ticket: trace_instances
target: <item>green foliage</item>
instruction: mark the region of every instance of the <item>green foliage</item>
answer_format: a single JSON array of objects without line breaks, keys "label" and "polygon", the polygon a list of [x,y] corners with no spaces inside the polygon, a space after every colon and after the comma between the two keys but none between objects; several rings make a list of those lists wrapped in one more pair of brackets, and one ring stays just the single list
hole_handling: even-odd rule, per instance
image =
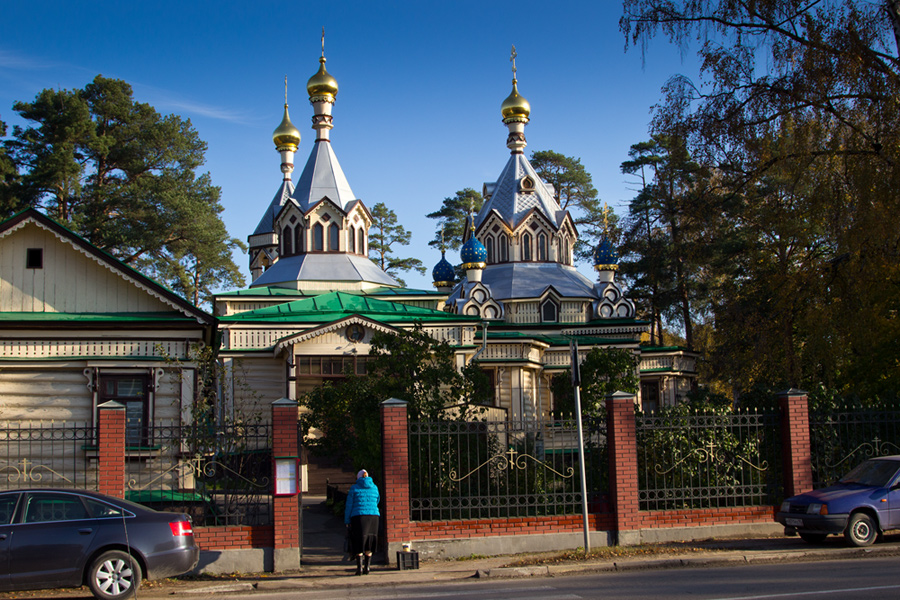
[{"label": "green foliage", "polygon": [[[221,220],[220,189],[212,184],[208,175],[195,172],[203,164],[206,147],[189,121],[174,115],[161,115],[150,105],[134,101],[129,83],[99,76],[81,90],[42,90],[32,102],[17,102],[13,109],[33,125],[14,128],[12,138],[3,141],[0,168],[5,185],[0,194],[0,209],[7,215],[26,206],[42,207],[51,216],[115,257],[158,278],[196,304],[209,297],[213,287],[243,287],[244,278],[231,258],[231,251],[244,245],[228,235]],[[16,171],[12,177],[8,172],[9,164],[3,157],[10,156]]]},{"label": "green foliage", "polygon": [[394,255],[395,246],[405,246],[409,244],[411,235],[402,225],[398,224],[396,214],[383,203],[376,203],[372,209],[374,223],[369,235],[369,252],[381,269],[396,279],[401,286],[405,286],[405,282],[397,275],[401,272],[415,271],[421,274],[426,273],[426,268],[418,258],[400,258]]},{"label": "green foliage", "polygon": [[483,375],[470,368],[461,373],[455,369],[455,351],[445,342],[437,342],[419,328],[394,334],[377,333],[373,336],[371,357],[367,365],[367,376],[361,377],[350,374],[339,383],[326,383],[305,394],[299,401],[305,409],[300,419],[305,442],[315,454],[351,462],[357,468],[365,468],[380,476],[381,462],[381,437],[380,404],[391,397],[407,401],[410,420],[450,418],[443,408],[464,401],[475,404],[484,402],[486,387]]},{"label": "green foliage", "polygon": [[[631,351],[623,349],[607,348],[593,348],[583,360],[580,367],[581,383],[581,396],[582,414],[598,416],[605,414],[605,402],[607,397],[618,391],[637,394],[639,383],[637,371],[637,359]],[[559,419],[570,418],[575,412],[575,401],[573,388],[571,382],[571,373],[568,369],[563,373],[559,373],[552,378],[551,385],[554,401],[553,415]]]},{"label": "green foliage", "polygon": [[483,204],[483,198],[480,193],[470,188],[457,191],[454,196],[444,198],[441,208],[437,211],[427,214],[428,218],[438,220],[434,238],[429,242],[430,246],[437,248],[445,247],[453,251],[457,251],[461,248],[465,234],[465,229],[470,209],[475,215],[479,212]]},{"label": "green foliage", "polygon": [[[900,247],[895,218],[900,208],[900,63],[897,59],[900,6],[897,2],[827,1],[803,3],[775,0],[751,3],[625,0],[620,27],[629,42],[644,47],[658,33],[684,49],[698,39],[705,41],[697,50],[702,72],[698,83],[677,75],[666,84],[650,128],[654,135],[683,140],[692,160],[709,170],[709,176],[686,188],[690,199],[699,183],[710,186],[704,201],[679,207],[679,221],[689,225],[677,256],[697,289],[692,312],[710,326],[703,336],[704,376],[714,388],[741,394],[776,381],[807,390],[821,384],[840,393],[872,397],[894,393],[900,386],[900,354],[895,340],[900,339]],[[654,261],[666,257],[651,245],[644,226],[647,260],[639,272],[666,274]]]}]

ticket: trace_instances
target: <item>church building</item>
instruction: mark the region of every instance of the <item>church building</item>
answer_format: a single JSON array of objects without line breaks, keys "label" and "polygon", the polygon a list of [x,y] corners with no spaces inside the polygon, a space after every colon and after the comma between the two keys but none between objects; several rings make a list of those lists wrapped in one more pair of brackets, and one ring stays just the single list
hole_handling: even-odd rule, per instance
[{"label": "church building", "polygon": [[626,349],[638,358],[642,386],[639,401],[648,409],[674,403],[695,385],[695,354],[678,348],[648,348],[640,343],[649,325],[635,315],[635,307],[616,280],[618,253],[607,238],[594,251],[595,282],[575,269],[573,250],[579,236],[572,216],[558,205],[551,186],[539,178],[524,152],[531,106],[519,92],[513,63],[512,93],[501,103],[501,117],[508,130],[506,145],[510,154],[496,181],[483,184],[484,206],[468,220],[468,232],[458,260],[466,274],[457,282],[454,268],[444,255],[433,271],[434,290],[406,289],[368,258],[368,235],[373,219],[365,203],[355,196],[337,158],[331,137],[338,84],[325,68],[324,48],[318,71],[307,81],[315,137],[307,162],[294,186],[292,173],[302,134],[291,122],[286,101],[283,120],[272,136],[281,160],[282,181],[249,240],[251,287],[216,295],[222,358],[229,374],[225,386],[227,409],[237,413],[260,410],[279,397],[297,399],[322,382],[343,378],[346,370],[365,375],[372,333],[398,331],[420,326],[436,339],[455,347],[458,368],[475,359],[493,382],[495,415],[512,420],[546,420],[554,406],[549,379],[570,366],[570,342],[577,341],[581,358],[594,347]]}]

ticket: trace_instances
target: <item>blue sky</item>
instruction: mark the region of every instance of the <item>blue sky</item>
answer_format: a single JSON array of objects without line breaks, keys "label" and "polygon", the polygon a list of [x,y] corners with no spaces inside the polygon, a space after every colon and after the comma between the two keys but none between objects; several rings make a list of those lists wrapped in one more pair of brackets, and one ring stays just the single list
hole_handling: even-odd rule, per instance
[{"label": "blue sky", "polygon": [[[327,67],[341,87],[334,108],[333,146],[353,190],[370,207],[381,201],[397,213],[400,223],[412,232],[412,243],[397,254],[421,258],[428,268],[427,276],[405,275],[408,286],[431,289],[430,270],[441,256],[427,245],[436,223],[425,217],[457,190],[496,180],[508,156],[499,106],[510,90],[510,46],[516,44],[519,91],[532,105],[526,153],[548,149],[581,158],[602,198],[622,215],[635,187],[618,169],[631,144],[646,139],[651,107],[660,100],[662,84],[675,73],[696,76],[695,58],[660,40],[649,47],[643,58],[639,49],[624,50],[624,38],[618,30],[621,3],[600,1],[512,2],[345,1],[95,2],[42,2],[40,11],[22,1],[0,4],[0,119],[11,125],[21,122],[11,108],[15,100],[30,101],[43,88],[81,88],[99,74],[130,82],[137,100],[189,119],[208,145],[205,168],[222,191],[225,222],[231,235],[246,241],[281,182],[280,161],[270,135],[281,119],[286,75],[292,120],[302,133],[295,181],[314,141],[305,82],[317,71],[322,26],[326,28]],[[246,254],[235,258],[247,273]]]}]

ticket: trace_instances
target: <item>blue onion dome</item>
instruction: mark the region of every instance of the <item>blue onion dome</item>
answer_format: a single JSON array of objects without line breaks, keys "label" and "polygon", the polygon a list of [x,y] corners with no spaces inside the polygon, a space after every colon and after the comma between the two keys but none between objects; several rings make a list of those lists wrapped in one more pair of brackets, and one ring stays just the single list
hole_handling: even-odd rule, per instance
[{"label": "blue onion dome", "polygon": [[461,250],[461,257],[463,264],[462,269],[484,268],[487,256],[487,252],[485,247],[473,234],[463,246]]},{"label": "blue onion dome", "polygon": [[603,235],[594,250],[593,255],[593,264],[595,269],[600,270],[610,270],[617,271],[619,256],[616,248],[606,235]]},{"label": "blue onion dome", "polygon": [[455,279],[455,272],[453,266],[446,260],[444,251],[442,251],[442,258],[433,269],[432,275],[435,286],[447,285],[451,285]]}]

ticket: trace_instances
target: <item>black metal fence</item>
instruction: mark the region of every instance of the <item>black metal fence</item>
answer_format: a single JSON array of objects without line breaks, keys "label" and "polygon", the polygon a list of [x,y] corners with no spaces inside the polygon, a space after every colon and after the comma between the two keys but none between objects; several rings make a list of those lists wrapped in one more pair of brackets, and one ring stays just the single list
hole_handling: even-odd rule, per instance
[{"label": "black metal fence", "polygon": [[95,429],[87,424],[73,424],[49,422],[0,423],[0,489],[12,489],[28,487],[54,487],[96,490],[98,486],[98,463],[95,450],[91,452],[94,442]]},{"label": "black metal fence", "polygon": [[824,487],[834,482],[864,460],[869,458],[900,453],[900,403],[894,401],[869,404],[849,404],[811,409],[809,417],[812,460],[813,482],[815,488]]},{"label": "black metal fence", "polygon": [[[415,521],[521,517],[547,515],[576,514],[581,512],[581,492],[578,462],[579,448],[575,421],[530,422],[514,421],[452,421],[409,422],[409,437],[411,518]],[[605,422],[593,421],[585,425],[585,452],[588,491],[593,513],[602,511],[608,473]]]},{"label": "black metal fence", "polygon": [[685,407],[677,407],[669,412],[637,415],[637,429],[639,504],[641,510],[661,510],[770,505],[780,502],[783,488],[780,456],[781,444],[778,414],[771,413],[741,412],[719,414],[706,413],[698,414]]},{"label": "black metal fence", "polygon": [[219,426],[198,424],[192,425],[155,425],[148,430],[149,444],[146,448],[126,450],[126,498],[159,510],[186,512],[191,515],[195,526],[245,525],[264,525],[272,523],[272,441],[270,424],[263,423]]}]

